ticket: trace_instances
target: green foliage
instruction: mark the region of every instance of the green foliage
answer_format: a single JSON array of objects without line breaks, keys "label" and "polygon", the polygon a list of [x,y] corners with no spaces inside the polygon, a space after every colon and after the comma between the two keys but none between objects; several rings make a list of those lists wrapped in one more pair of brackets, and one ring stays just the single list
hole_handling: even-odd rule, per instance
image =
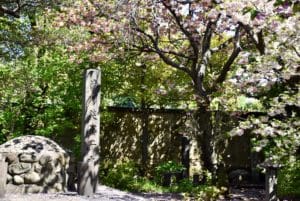
[{"label": "green foliage", "polygon": [[[82,66],[75,65],[70,62],[63,48],[48,48],[47,50],[42,47],[27,48],[28,54],[22,58],[9,62],[4,62],[0,63],[0,75],[1,79],[0,90],[1,97],[0,102],[0,133],[2,141],[17,136],[29,134],[46,136],[55,139],[59,142],[66,133],[72,133],[72,137],[80,133],[80,128],[81,98],[81,84]],[[71,149],[74,147],[67,147]]]},{"label": "green foliage", "polygon": [[184,179],[177,184],[171,186],[168,190],[168,192],[179,193],[183,193],[187,199],[188,200],[192,198],[194,200],[209,201],[213,201],[217,199],[226,189],[216,187],[216,186],[209,185],[205,184],[207,185],[194,186],[192,182],[191,181],[187,179]]},{"label": "green foliage", "polygon": [[260,101],[254,98],[249,98],[243,95],[237,98],[237,109],[240,111],[262,111],[263,109],[263,107],[262,104],[259,102]]},{"label": "green foliage", "polygon": [[156,60],[148,61],[144,58],[142,56],[137,58],[130,55],[124,55],[125,59],[119,59],[109,62],[101,63],[103,79],[103,86],[102,86],[107,93],[104,94],[104,105],[112,105],[126,107],[141,107],[143,101],[146,107],[166,107],[171,108],[186,107],[186,105],[190,105],[192,101],[191,94],[191,88],[188,84],[187,78],[185,74],[177,70],[166,68],[165,64]]},{"label": "green foliage", "polygon": [[160,193],[168,191],[163,187],[153,181],[146,178],[140,177],[138,177],[133,186],[133,191],[138,192],[149,192]]},{"label": "green foliage", "polygon": [[114,98],[114,106],[123,107],[130,108],[134,108],[136,107],[136,103],[129,97],[125,97],[121,96],[123,97],[118,97]]},{"label": "green foliage", "polygon": [[[208,185],[194,186],[190,180],[186,179],[181,180],[179,183],[174,183],[169,187],[163,187],[158,183],[145,177],[139,176],[138,171],[138,166],[133,162],[130,161],[125,163],[119,164],[114,164],[102,165],[100,169],[100,180],[102,184],[106,185],[123,190],[134,192],[150,192],[161,193],[165,192],[180,193],[184,193],[186,197],[195,199],[200,200],[214,200],[223,193],[223,190],[213,186]],[[181,169],[178,164],[172,163],[167,163],[171,168],[165,168],[171,170],[177,170]]]},{"label": "green foliage", "polygon": [[188,179],[184,179],[182,180],[177,184],[175,184],[171,185],[170,190],[172,192],[179,193],[177,192],[182,192],[186,193],[191,192],[195,190],[195,188],[192,182]]},{"label": "green foliage", "polygon": [[[177,163],[173,161],[168,161],[160,164],[156,167],[155,168],[155,173],[154,179],[157,183],[162,184],[162,179],[164,175],[164,174],[171,173],[183,173],[181,172],[185,170],[185,167],[181,164]],[[172,183],[174,183],[173,181]]]},{"label": "green foliage", "polygon": [[281,170],[279,171],[278,180],[278,194],[281,196],[295,196],[299,197],[300,195],[300,160],[298,160],[289,164]]},{"label": "green foliage", "polygon": [[166,173],[172,173],[181,172],[186,169],[185,168],[182,164],[177,163],[173,161],[169,161],[165,162],[159,165],[155,168],[156,173],[159,175]]},{"label": "green foliage", "polygon": [[102,183],[102,184],[110,186],[118,189],[123,190],[134,192],[163,192],[164,190],[165,189],[154,182],[144,177],[139,176],[138,172],[138,166],[132,161],[120,164],[114,164],[116,165],[111,164],[107,165],[107,167],[102,166],[100,169],[100,179]]},{"label": "green foliage", "polygon": [[8,60],[12,58],[20,57],[24,53],[22,49],[27,42],[29,41],[29,37],[30,31],[28,27],[29,27],[29,22],[27,18],[26,17],[18,19],[14,19],[0,16],[0,58]]},{"label": "green foliage", "polygon": [[101,180],[103,184],[116,188],[129,191],[134,190],[134,186],[137,181],[138,175],[138,170],[136,164],[132,162],[127,162],[127,163],[112,165],[113,164],[108,165],[109,173],[105,174],[104,170],[100,171],[100,180]]},{"label": "green foliage", "polygon": [[202,186],[196,187],[195,190],[193,190],[191,195],[196,199],[194,200],[209,201],[214,201],[218,199],[216,198],[219,198],[221,194],[223,194],[226,189],[215,187],[217,186],[203,185]]}]

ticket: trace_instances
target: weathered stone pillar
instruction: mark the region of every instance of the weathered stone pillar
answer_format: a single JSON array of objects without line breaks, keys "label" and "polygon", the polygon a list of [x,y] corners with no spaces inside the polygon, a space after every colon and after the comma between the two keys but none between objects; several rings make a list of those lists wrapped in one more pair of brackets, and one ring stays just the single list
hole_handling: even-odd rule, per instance
[{"label": "weathered stone pillar", "polygon": [[7,164],[4,160],[4,157],[3,159],[1,153],[0,156],[0,199],[4,197],[5,196],[6,188],[7,172]]},{"label": "weathered stone pillar", "polygon": [[281,169],[282,165],[278,164],[273,164],[272,162],[268,161],[265,162],[261,164],[262,165],[260,166],[266,168],[265,179],[266,180],[265,187],[265,201],[276,201],[280,200],[277,198],[277,173],[280,167]]},{"label": "weathered stone pillar", "polygon": [[79,164],[78,169],[78,192],[80,195],[84,195],[88,196],[93,195],[96,191],[97,186],[98,182],[99,163],[100,157],[99,153],[100,151],[99,143],[100,139],[100,86],[101,74],[99,70],[95,69],[87,69],[84,74],[83,114],[82,123],[82,136],[81,143],[82,141],[81,150],[82,160]]},{"label": "weathered stone pillar", "polygon": [[266,171],[266,185],[265,183],[266,196],[265,200],[268,201],[277,201],[276,189],[277,185],[277,170],[272,168],[267,168]]}]

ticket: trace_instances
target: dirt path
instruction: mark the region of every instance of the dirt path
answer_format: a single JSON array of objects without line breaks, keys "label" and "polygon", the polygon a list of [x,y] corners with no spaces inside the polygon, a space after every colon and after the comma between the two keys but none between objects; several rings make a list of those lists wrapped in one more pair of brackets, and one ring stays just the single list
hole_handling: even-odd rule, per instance
[{"label": "dirt path", "polygon": [[[96,194],[90,197],[82,196],[77,195],[75,192],[70,192],[58,194],[28,194],[24,195],[20,194],[7,194],[5,198],[0,199],[0,201],[165,201],[169,200],[176,201],[183,200],[183,196],[176,194],[172,194],[166,193],[162,194],[150,193],[145,193],[135,194],[122,191],[105,186],[100,185],[97,190]],[[263,190],[253,189],[233,189],[230,194],[228,198],[217,200],[220,201],[259,201],[263,200]]]},{"label": "dirt path", "polygon": [[227,198],[218,200],[219,201],[260,201],[264,200],[264,190],[262,189],[255,189],[247,188],[245,189],[232,189],[230,193]]},{"label": "dirt path", "polygon": [[78,194],[74,192],[70,192],[58,194],[24,194],[26,195],[18,194],[7,194],[5,198],[0,199],[0,201],[146,201],[151,200],[155,201],[174,200],[174,201],[178,200],[182,200],[182,196],[171,194],[134,194],[122,191],[105,186],[99,185],[97,189],[97,193],[94,195],[89,197],[76,195]]}]

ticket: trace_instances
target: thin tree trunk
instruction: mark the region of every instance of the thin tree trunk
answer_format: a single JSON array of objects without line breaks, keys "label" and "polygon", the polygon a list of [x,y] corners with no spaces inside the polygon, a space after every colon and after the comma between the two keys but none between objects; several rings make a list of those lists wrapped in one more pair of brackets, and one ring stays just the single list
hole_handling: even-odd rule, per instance
[{"label": "thin tree trunk", "polygon": [[145,111],[145,107],[144,110],[142,112],[142,127],[141,144],[141,168],[142,166],[141,174],[144,175],[147,168],[148,158],[148,151],[149,137],[148,128],[149,116],[148,112]]},{"label": "thin tree trunk", "polygon": [[140,67],[142,67],[141,76],[141,95],[142,93],[141,106],[142,113],[141,120],[142,125],[141,144],[141,165],[142,169],[141,170],[141,174],[144,175],[147,168],[148,158],[148,151],[149,137],[149,133],[148,129],[149,125],[149,113],[148,113],[146,101],[144,95],[145,91],[144,84],[145,86],[146,72],[146,65],[144,64]]}]

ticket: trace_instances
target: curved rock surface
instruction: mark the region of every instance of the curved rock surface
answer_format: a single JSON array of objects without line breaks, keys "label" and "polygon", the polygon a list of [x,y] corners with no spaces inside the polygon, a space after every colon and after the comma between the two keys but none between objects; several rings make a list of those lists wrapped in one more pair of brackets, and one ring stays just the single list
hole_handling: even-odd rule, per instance
[{"label": "curved rock surface", "polygon": [[[66,151],[53,141],[45,137],[28,135],[26,136],[22,136],[11,140],[1,145],[0,146],[0,154],[8,164],[8,176],[7,174],[8,193],[34,193],[61,192],[66,190],[67,178],[67,171],[70,158]],[[53,178],[55,179],[48,179]]]}]

